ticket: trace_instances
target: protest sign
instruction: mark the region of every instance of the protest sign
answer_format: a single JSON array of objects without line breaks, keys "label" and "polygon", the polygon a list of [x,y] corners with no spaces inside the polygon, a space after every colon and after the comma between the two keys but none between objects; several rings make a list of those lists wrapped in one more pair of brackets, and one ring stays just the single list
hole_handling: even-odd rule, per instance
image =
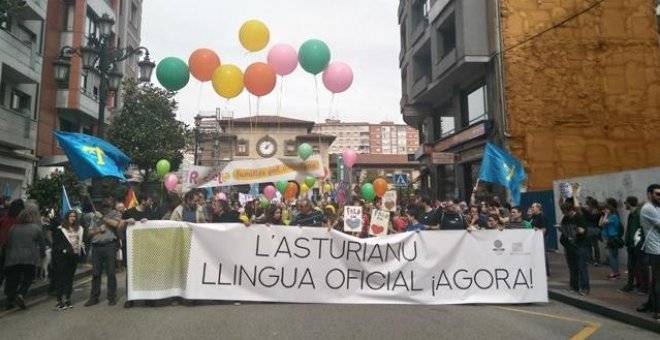
[{"label": "protest sign", "polygon": [[374,209],[372,211],[369,230],[369,235],[376,236],[382,236],[387,235],[388,231],[390,212],[384,210]]},{"label": "protest sign", "polygon": [[349,232],[361,232],[363,226],[362,211],[362,206],[344,206],[344,231]]},{"label": "protest sign", "polygon": [[383,196],[382,201],[382,209],[387,210],[391,212],[396,212],[397,202],[397,192],[393,190],[391,190],[386,192]]}]

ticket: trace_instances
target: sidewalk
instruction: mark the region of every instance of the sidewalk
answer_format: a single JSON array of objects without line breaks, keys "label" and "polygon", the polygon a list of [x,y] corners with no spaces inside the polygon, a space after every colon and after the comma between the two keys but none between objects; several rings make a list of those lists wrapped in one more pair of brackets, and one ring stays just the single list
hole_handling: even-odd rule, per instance
[{"label": "sidewalk", "polygon": [[[48,293],[48,280],[36,279],[31,286],[27,298],[28,302],[35,297],[41,295]],[[74,281],[92,275],[92,268],[91,264],[80,264],[78,267],[74,276]],[[4,294],[4,284],[3,284],[0,296],[0,307],[4,309],[6,305],[6,297]]]},{"label": "sidewalk", "polygon": [[607,276],[610,272],[609,266],[603,265],[596,267],[590,265],[588,268],[590,277],[591,291],[589,296],[584,297],[576,293],[569,292],[569,274],[567,265],[563,254],[557,253],[548,253],[551,271],[551,275],[548,279],[549,298],[565,303],[632,325],[660,333],[660,322],[656,321],[647,313],[639,313],[635,309],[647,301],[648,296],[639,294],[635,291],[626,293],[619,291],[627,282],[627,274],[623,265],[621,271],[621,278],[617,280],[608,280]]}]

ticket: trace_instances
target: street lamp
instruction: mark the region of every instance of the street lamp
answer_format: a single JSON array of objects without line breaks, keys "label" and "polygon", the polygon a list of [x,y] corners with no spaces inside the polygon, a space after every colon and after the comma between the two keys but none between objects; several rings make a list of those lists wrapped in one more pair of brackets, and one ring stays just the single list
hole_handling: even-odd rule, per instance
[{"label": "street lamp", "polygon": [[108,91],[114,92],[118,90],[123,75],[118,68],[118,64],[132,56],[136,55],[140,56],[144,55],[143,59],[138,62],[139,72],[139,81],[144,82],[149,82],[153,71],[156,65],[149,57],[149,52],[147,48],[141,46],[137,48],[130,47],[122,48],[110,46],[110,38],[112,34],[112,28],[115,22],[109,15],[105,14],[97,20],[99,37],[95,34],[89,35],[87,45],[78,47],[64,46],[60,51],[59,57],[53,62],[55,81],[62,83],[67,83],[70,75],[71,56],[75,54],[80,56],[84,72],[95,71],[100,75],[98,119],[98,137],[104,138],[105,112]]}]

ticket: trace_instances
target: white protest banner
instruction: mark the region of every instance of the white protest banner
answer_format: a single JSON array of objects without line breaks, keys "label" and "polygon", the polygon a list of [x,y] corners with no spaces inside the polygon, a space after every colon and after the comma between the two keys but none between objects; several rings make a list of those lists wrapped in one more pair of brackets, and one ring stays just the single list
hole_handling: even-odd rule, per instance
[{"label": "white protest banner", "polygon": [[361,239],[333,230],[318,228],[253,225],[248,228],[239,223],[221,224],[194,224],[170,221],[151,221],[128,228],[128,300],[160,299],[177,296],[189,299],[241,301],[265,301],[307,303],[431,304],[492,303],[531,303],[548,301],[542,233],[532,230],[478,231],[470,233],[463,231],[427,231],[402,233],[376,238]]},{"label": "white protest banner", "polygon": [[239,202],[242,207],[244,207],[248,202],[253,201],[256,199],[258,199],[258,196],[240,193],[238,194],[239,198]]},{"label": "white protest banner", "polygon": [[222,169],[220,178],[204,184],[198,187],[217,186],[226,186],[252,184],[275,182],[279,180],[294,180],[300,182],[304,181],[306,177],[310,176],[318,178],[324,176],[323,162],[320,155],[313,155],[304,161],[297,157],[277,158],[253,159],[233,161],[229,163]]},{"label": "white protest banner", "polygon": [[397,192],[393,190],[390,190],[385,193],[382,198],[382,208],[391,212],[396,212],[397,202]]},{"label": "white protest banner", "polygon": [[376,236],[383,236],[387,235],[388,231],[390,212],[382,210],[377,209],[373,209],[372,211],[369,229],[369,235]]},{"label": "white protest banner", "polygon": [[362,211],[362,206],[344,206],[344,232],[361,232],[363,226]]},{"label": "white protest banner", "polygon": [[[184,192],[187,192],[194,188],[202,187],[202,184],[211,183],[217,183],[219,184],[218,179],[220,174],[220,170],[218,168],[205,166],[192,166],[183,177],[183,182],[182,184]],[[208,185],[203,187],[215,187],[220,185]]]}]

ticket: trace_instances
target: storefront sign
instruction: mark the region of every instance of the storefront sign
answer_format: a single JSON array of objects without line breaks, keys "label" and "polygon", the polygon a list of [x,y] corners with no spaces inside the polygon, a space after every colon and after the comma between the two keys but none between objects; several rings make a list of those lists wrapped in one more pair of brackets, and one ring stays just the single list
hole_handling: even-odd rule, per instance
[{"label": "storefront sign", "polygon": [[486,121],[462,131],[446,138],[436,143],[434,147],[434,151],[441,152],[449,149],[457,145],[467,142],[471,140],[486,135]]},{"label": "storefront sign", "polygon": [[433,153],[432,154],[432,164],[438,165],[445,164],[455,164],[458,155],[453,153],[447,153],[435,152]]}]

